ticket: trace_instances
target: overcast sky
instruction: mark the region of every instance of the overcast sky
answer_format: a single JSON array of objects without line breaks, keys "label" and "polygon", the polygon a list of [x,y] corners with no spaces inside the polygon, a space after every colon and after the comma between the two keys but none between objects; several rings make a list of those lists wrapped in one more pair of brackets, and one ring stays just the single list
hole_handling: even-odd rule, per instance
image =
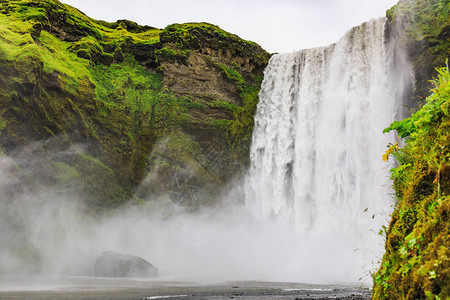
[{"label": "overcast sky", "polygon": [[69,4],[79,9],[92,18],[113,22],[119,19],[128,19],[143,25],[148,25],[161,28],[173,23],[196,22],[207,22],[215,24],[226,30],[239,36],[244,39],[254,41],[270,52],[289,52],[302,49],[327,45],[337,41],[350,28],[373,18],[383,17],[387,9],[396,4],[397,0],[94,0],[62,0],[62,2]]}]

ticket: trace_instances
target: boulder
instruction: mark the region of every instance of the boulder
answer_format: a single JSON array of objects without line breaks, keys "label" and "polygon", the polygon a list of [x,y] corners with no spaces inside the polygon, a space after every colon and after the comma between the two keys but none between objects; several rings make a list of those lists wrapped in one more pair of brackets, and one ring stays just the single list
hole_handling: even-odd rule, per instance
[{"label": "boulder", "polygon": [[122,254],[109,251],[101,254],[96,261],[94,267],[94,272],[95,276],[106,277],[157,277],[158,273],[158,269],[150,263],[144,259],[136,256]]}]

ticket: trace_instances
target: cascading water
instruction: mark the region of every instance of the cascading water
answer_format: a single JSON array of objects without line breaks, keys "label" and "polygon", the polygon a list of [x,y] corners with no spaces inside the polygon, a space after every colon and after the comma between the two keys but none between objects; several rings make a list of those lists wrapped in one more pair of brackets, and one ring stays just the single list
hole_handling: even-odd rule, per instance
[{"label": "cascading water", "polygon": [[[409,67],[405,59],[398,59],[401,52],[394,43],[384,41],[384,19],[366,23],[349,31],[337,44],[327,47],[300,51],[296,53],[273,56],[266,70],[256,117],[251,153],[252,164],[245,185],[247,211],[240,203],[202,209],[194,213],[160,202],[148,201],[148,206],[130,207],[102,217],[86,215],[86,208],[79,200],[78,190],[54,189],[34,191],[16,183],[16,169],[37,175],[42,170],[33,163],[35,149],[47,149],[51,140],[38,142],[12,156],[19,164],[7,157],[0,157],[0,207],[0,238],[7,243],[0,243],[0,274],[91,275],[93,263],[101,252],[110,251],[140,256],[158,267],[163,278],[212,281],[275,281],[316,283],[355,282],[373,267],[370,262],[379,258],[383,247],[381,237],[375,233],[387,221],[382,212],[389,212],[392,199],[389,188],[388,165],[380,159],[387,144],[395,140],[393,135],[383,135],[381,131],[393,121],[410,78]],[[81,150],[72,145],[57,155],[69,160]],[[240,195],[241,189],[239,185],[225,201]],[[370,277],[365,277],[362,282],[371,282]]]},{"label": "cascading water", "polygon": [[328,47],[303,50],[294,53],[277,55],[272,57],[266,70],[256,115],[251,151],[251,165],[245,187],[246,204],[255,215],[261,218],[269,217],[295,224],[295,228],[305,244],[330,239],[339,240],[339,245],[324,255],[334,255],[339,247],[344,247],[343,252],[358,249],[365,255],[360,264],[365,264],[377,258],[372,252],[382,248],[382,242],[376,233],[386,221],[387,216],[382,212],[389,212],[392,201],[389,178],[389,166],[380,159],[388,143],[394,141],[395,136],[381,133],[392,122],[401,103],[400,95],[405,92],[405,83],[409,78],[409,66],[400,67],[402,74],[393,74],[389,65],[393,58],[384,37],[385,18],[368,22],[352,29],[337,43]]}]

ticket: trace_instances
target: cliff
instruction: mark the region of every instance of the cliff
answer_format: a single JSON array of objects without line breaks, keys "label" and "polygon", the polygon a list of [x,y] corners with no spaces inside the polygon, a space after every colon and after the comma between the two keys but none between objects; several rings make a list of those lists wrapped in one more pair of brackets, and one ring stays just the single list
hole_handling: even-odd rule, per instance
[{"label": "cliff", "polygon": [[390,146],[384,158],[388,159],[391,154],[397,158],[399,165],[391,171],[397,199],[396,207],[388,228],[384,228],[386,236],[386,251],[378,271],[374,276],[374,299],[444,299],[450,295],[450,219],[450,142],[449,138],[450,126],[450,76],[448,67],[439,69],[439,77],[434,82],[435,88],[423,107],[409,118],[394,123],[385,131],[396,130],[402,138],[406,138],[406,145],[400,149],[397,143]]},{"label": "cliff", "polygon": [[386,14],[388,20],[386,25],[387,39],[397,39],[398,45],[403,47],[406,51],[407,59],[411,62],[413,70],[415,83],[415,90],[409,102],[411,109],[417,109],[419,104],[423,104],[432,86],[430,80],[437,75],[436,68],[444,66],[446,60],[450,54],[450,38],[449,4],[448,0],[430,0],[426,1],[416,0],[400,0],[398,4],[389,9]]},{"label": "cliff", "polygon": [[[194,207],[212,204],[233,180],[237,180],[248,163],[248,155],[254,115],[264,68],[268,64],[269,54],[256,44],[242,39],[211,24],[203,23],[173,24],[164,29],[142,26],[128,20],[120,20],[114,23],[93,20],[74,8],[54,0],[0,0],[0,168],[7,159],[7,184],[0,182],[3,196],[14,201],[16,193],[32,193],[51,188],[77,194],[93,209],[114,208],[128,203],[163,199],[181,206]],[[439,75],[436,87],[423,108],[410,118],[390,126],[406,138],[407,145],[401,149],[392,144],[386,155],[395,154],[400,165],[392,170],[397,202],[386,236],[386,252],[379,271],[374,276],[374,299],[421,298],[438,299],[449,295],[449,277],[449,156],[448,69],[434,70],[444,64],[449,55],[449,0],[404,0],[388,11],[387,34],[405,45],[415,73],[416,88],[409,104],[415,106],[424,101],[430,87],[429,78]]]},{"label": "cliff", "polygon": [[[449,1],[425,1],[405,0],[388,11],[391,33],[395,27],[399,28],[403,43],[407,46],[409,58],[412,62],[417,86],[410,102],[417,107],[416,112],[410,117],[392,124],[385,131],[396,130],[405,143],[401,148],[397,143],[390,145],[383,158],[386,160],[393,155],[399,164],[391,172],[396,198],[395,208],[388,227],[382,229],[379,233],[386,236],[385,252],[378,271],[374,276],[373,299],[448,299],[450,292],[450,222],[449,218],[450,212],[450,116],[449,109],[450,101],[449,70],[445,63],[449,56],[449,13],[450,9]],[[431,92],[425,100],[425,91],[431,87]],[[433,77],[437,78],[432,81],[427,81]]]},{"label": "cliff", "polygon": [[238,177],[246,165],[254,112],[264,68],[270,55],[255,43],[243,40],[213,25],[204,23],[174,24],[162,30],[125,20],[109,23],[91,19],[76,9],[53,0],[12,0],[0,2],[0,147],[2,155],[15,162],[10,176],[16,183],[10,193],[20,190],[53,188],[73,190],[94,207],[116,207],[132,199],[139,201],[164,197],[184,206],[195,206],[212,202],[227,184]]}]

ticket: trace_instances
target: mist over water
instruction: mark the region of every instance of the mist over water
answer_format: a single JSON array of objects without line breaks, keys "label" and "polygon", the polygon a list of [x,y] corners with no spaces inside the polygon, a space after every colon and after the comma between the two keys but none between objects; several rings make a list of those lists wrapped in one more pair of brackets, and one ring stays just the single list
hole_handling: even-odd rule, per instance
[{"label": "mist over water", "polygon": [[[88,213],[85,206],[73,190],[69,192],[49,189],[39,192],[22,191],[2,180],[2,190],[11,189],[16,190],[10,196],[1,198],[2,213],[0,234],[3,242],[0,248],[0,275],[77,276],[92,276],[95,260],[104,250],[140,256],[158,267],[161,280],[202,281],[229,281],[244,280],[313,282],[338,281],[347,270],[336,270],[323,277],[320,272],[309,272],[313,269],[319,270],[334,263],[335,258],[325,256],[328,250],[340,257],[347,254],[333,251],[336,242],[328,239],[305,244],[302,236],[288,223],[267,219],[258,220],[241,204],[205,209],[193,213],[163,200],[161,208],[155,209],[152,204],[126,208],[102,217],[96,217]],[[8,179],[14,166],[11,160],[2,157],[1,168],[2,179]]]},{"label": "mist over water", "polygon": [[[0,275],[28,274],[37,275],[92,275],[94,261],[104,250],[140,256],[157,267],[163,279],[216,281],[237,280],[289,281],[317,283],[356,282],[370,282],[369,273],[382,253],[383,239],[376,234],[382,224],[386,224],[392,201],[387,165],[380,159],[388,143],[394,141],[395,136],[382,134],[382,130],[392,122],[407,88],[408,66],[390,67],[394,58],[384,37],[384,19],[369,22],[351,30],[336,45],[273,56],[266,70],[257,113],[251,152],[252,164],[247,178],[226,195],[220,206],[192,212],[172,204],[169,199],[148,199],[146,204],[127,208],[99,217],[89,213],[76,187],[57,188],[28,188],[15,181],[18,158],[32,175],[41,171],[32,164],[33,157],[20,154],[0,158],[0,240]],[[69,148],[63,155],[72,155]]]}]

